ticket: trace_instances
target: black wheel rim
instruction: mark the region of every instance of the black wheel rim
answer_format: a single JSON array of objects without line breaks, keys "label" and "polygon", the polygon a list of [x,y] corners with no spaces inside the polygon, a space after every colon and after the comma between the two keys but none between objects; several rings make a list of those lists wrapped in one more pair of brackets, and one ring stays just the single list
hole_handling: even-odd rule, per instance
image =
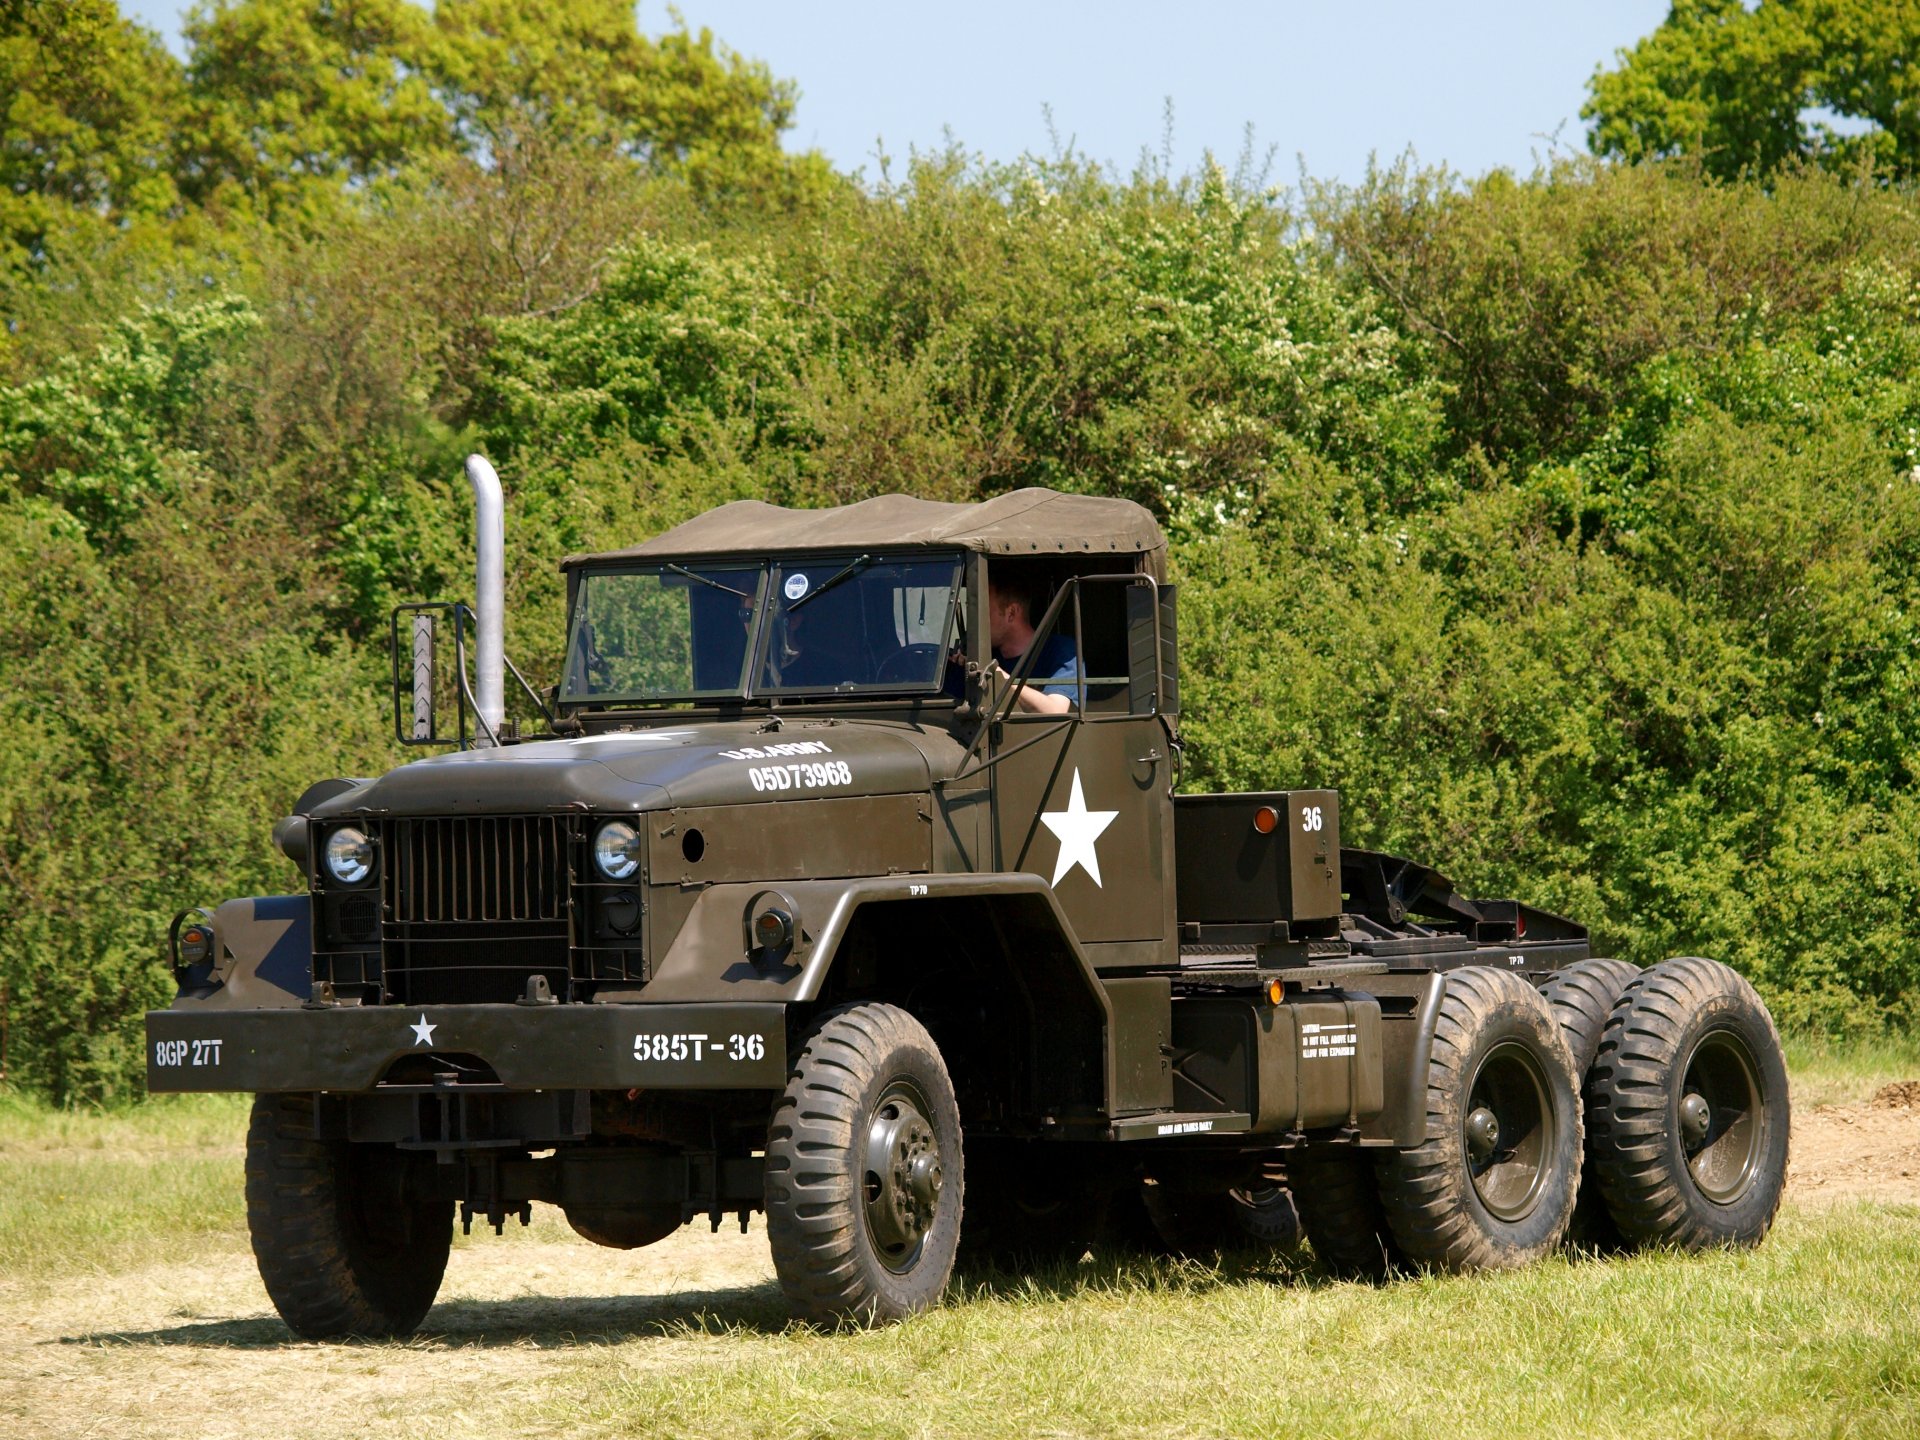
[{"label": "black wheel rim", "polygon": [[910,1270],[917,1261],[937,1214],[943,1181],[943,1164],[926,1100],[912,1083],[899,1079],[885,1089],[871,1109],[864,1135],[862,1185],[868,1230],[881,1264],[898,1274]]},{"label": "black wheel rim", "polygon": [[1768,1128],[1758,1068],[1746,1043],[1734,1031],[1713,1030],[1700,1038],[1687,1060],[1673,1118],[1694,1186],[1711,1202],[1722,1205],[1734,1204],[1750,1189],[1759,1170]]},{"label": "black wheel rim", "polygon": [[1473,1076],[1462,1117],[1461,1140],[1474,1192],[1487,1211],[1499,1220],[1514,1223],[1533,1211],[1545,1186],[1556,1149],[1558,1125],[1545,1072],[1537,1057],[1523,1045],[1507,1041],[1490,1050]]}]

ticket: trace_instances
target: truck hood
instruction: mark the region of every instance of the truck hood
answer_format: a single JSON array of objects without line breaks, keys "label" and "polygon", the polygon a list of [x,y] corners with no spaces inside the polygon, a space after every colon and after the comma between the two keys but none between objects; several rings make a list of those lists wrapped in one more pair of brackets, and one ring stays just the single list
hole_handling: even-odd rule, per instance
[{"label": "truck hood", "polygon": [[790,723],[770,732],[759,721],[716,722],[540,741],[440,755],[414,762],[330,798],[312,810],[315,819],[391,815],[526,814],[562,811],[615,812],[845,796],[925,792],[935,777],[953,774],[963,750],[946,730],[895,721],[827,720]]}]

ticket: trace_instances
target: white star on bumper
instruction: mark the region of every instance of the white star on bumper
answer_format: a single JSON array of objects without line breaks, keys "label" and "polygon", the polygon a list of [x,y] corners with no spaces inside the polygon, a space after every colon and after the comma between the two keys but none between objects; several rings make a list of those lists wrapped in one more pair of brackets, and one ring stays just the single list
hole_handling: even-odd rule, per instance
[{"label": "white star on bumper", "polygon": [[429,1023],[423,1011],[419,1022],[410,1026],[416,1037],[415,1044],[433,1044],[433,1033],[437,1027],[437,1023]]},{"label": "white star on bumper", "polygon": [[1043,823],[1059,840],[1059,854],[1050,884],[1055,887],[1076,864],[1085,871],[1097,886],[1103,888],[1095,842],[1118,815],[1117,811],[1088,811],[1085,803],[1080,773],[1077,766],[1073,775],[1068,806],[1064,812],[1044,812],[1040,817]]}]

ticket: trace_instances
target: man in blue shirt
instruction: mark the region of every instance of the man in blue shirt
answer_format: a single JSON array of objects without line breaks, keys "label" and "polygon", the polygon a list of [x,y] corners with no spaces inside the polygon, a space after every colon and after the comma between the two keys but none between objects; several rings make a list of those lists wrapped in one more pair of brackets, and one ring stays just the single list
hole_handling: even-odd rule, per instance
[{"label": "man in blue shirt", "polygon": [[[990,581],[987,600],[989,640],[1003,677],[1017,668],[1034,642],[1033,608],[1039,593],[1024,577]],[[1078,686],[1078,660],[1072,639],[1056,630],[1041,647],[1023,687],[1016,698],[1017,709],[1036,714],[1068,714],[1074,707]]]}]

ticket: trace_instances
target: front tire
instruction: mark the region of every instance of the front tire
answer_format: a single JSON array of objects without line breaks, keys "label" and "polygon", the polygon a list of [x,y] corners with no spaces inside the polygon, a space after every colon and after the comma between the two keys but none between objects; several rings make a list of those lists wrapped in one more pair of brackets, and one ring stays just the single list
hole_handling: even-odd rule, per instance
[{"label": "front tire", "polygon": [[403,1337],[416,1329],[431,1307],[444,1274],[452,1239],[452,1201],[406,1202],[396,1153],[389,1148],[315,1139],[312,1095],[262,1095],[255,1097],[247,1138],[245,1187],[251,1243],[268,1296],[289,1327],[304,1339]]},{"label": "front tire", "polygon": [[1551,1251],[1564,1237],[1576,1196],[1581,1166],[1582,1125],[1572,1061],[1549,1005],[1529,982],[1515,974],[1476,965],[1451,972],[1437,1018],[1427,1079],[1426,1139],[1416,1148],[1387,1155],[1380,1164],[1382,1198],[1393,1235],[1414,1264],[1457,1273],[1524,1266]]},{"label": "front tire", "polygon": [[954,1267],[963,1199],[961,1127],[951,1079],[932,1039],[913,1015],[890,1005],[869,1002],[823,1016],[795,1047],[787,1088],[775,1106],[765,1158],[768,1231],[776,1272],[796,1318],[816,1324],[892,1322],[930,1307],[939,1301]]},{"label": "front tire", "polygon": [[1779,1038],[1767,1009],[1747,981],[1723,964],[1695,957],[1664,961],[1630,983],[1609,1019],[1587,1088],[1594,1160],[1609,1210],[1629,1242],[1696,1250],[1716,1246],[1754,1246],[1768,1233],[1784,1192],[1789,1146],[1789,1086]]}]

